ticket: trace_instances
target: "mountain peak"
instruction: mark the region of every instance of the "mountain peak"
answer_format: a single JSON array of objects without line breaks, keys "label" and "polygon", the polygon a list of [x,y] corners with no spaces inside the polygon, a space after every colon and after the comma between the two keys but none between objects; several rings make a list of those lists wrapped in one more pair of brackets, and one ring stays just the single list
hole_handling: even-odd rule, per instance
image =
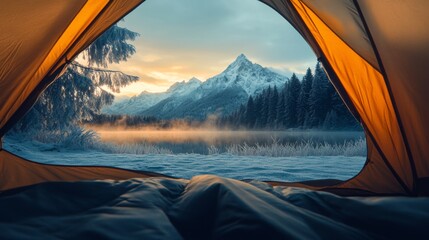
[{"label": "mountain peak", "polygon": [[224,72],[235,72],[248,68],[250,68],[253,64],[244,54],[240,54],[236,59],[235,61],[230,64]]},{"label": "mountain peak", "polygon": [[246,59],[248,60],[246,56],[242,53],[237,57],[237,60],[243,59],[247,60]]},{"label": "mountain peak", "polygon": [[236,58],[237,59],[233,62],[236,63],[249,63],[247,62],[251,63],[249,59],[242,53]]}]

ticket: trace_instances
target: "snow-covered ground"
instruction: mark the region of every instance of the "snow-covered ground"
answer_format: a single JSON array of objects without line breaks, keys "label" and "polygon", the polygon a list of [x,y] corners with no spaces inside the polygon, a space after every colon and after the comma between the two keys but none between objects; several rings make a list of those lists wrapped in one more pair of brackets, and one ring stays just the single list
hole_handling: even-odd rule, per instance
[{"label": "snow-covered ground", "polygon": [[215,174],[220,176],[238,179],[276,180],[287,181],[297,181],[328,178],[333,178],[343,180],[350,178],[357,174],[363,166],[366,157],[358,156],[312,156],[290,157],[244,156],[239,156],[228,154],[214,154],[210,155],[194,154],[115,154],[92,150],[86,151],[75,151],[58,148],[54,146],[27,141],[24,142],[6,138],[4,148],[24,158],[42,163],[72,165],[101,165],[156,172],[172,176],[186,178],[201,174]]}]

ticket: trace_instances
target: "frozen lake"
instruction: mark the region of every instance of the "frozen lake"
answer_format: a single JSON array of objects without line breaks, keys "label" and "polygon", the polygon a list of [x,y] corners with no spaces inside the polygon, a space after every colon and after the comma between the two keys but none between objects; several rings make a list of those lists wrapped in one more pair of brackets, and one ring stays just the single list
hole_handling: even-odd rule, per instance
[{"label": "frozen lake", "polygon": [[[5,139],[5,149],[25,158],[42,163],[72,165],[92,165],[111,166],[123,168],[157,172],[175,177],[190,178],[195,175],[206,174],[212,174],[237,179],[248,179],[286,181],[298,181],[328,178],[343,180],[350,178],[357,174],[363,166],[366,158],[360,149],[357,154],[346,155],[340,152],[336,155],[323,156],[324,150],[317,150],[317,157],[306,149],[302,149],[303,156],[281,156],[275,157],[260,155],[241,155],[226,153],[206,154],[192,153],[158,154],[109,153],[98,150],[72,150],[54,145],[50,145],[18,139]],[[184,144],[188,147],[196,143],[205,146],[217,144],[242,144],[237,140],[245,140],[252,144],[251,140],[258,136],[257,140],[266,139],[267,144],[272,143],[271,134],[260,132],[251,133],[245,132],[232,134],[232,138],[226,133],[205,134],[193,132],[179,134],[157,132],[156,137],[148,138],[147,134],[136,131],[113,131],[109,132],[100,132],[103,141],[127,144],[152,141],[153,144],[169,143],[173,145],[182,146],[179,144]],[[287,143],[296,139],[303,141],[319,139],[321,141],[330,141],[337,143],[362,138],[362,133],[339,132],[329,133],[282,133],[274,136],[281,141]],[[258,138],[262,136],[267,138]]]}]

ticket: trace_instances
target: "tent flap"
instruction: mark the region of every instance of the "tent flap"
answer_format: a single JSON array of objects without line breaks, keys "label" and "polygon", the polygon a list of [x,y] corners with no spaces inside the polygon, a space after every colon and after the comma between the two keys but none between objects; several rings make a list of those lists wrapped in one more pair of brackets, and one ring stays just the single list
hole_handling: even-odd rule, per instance
[{"label": "tent flap", "polygon": [[5,150],[0,150],[0,169],[2,170],[2,174],[0,184],[0,192],[6,190],[30,185],[44,182],[55,181],[64,181],[97,180],[103,179],[122,180],[133,178],[166,177],[165,175],[141,171],[134,171],[111,167],[89,166],[66,166],[42,164],[26,160],[11,153]]},{"label": "tent flap", "polygon": [[126,14],[144,1],[142,0],[76,0],[72,1],[56,0],[24,0],[22,1],[9,1],[1,3],[0,14],[5,21],[0,22],[1,33],[0,45],[5,47],[0,50],[0,88],[3,92],[0,96],[0,138],[18,120],[22,117],[37,99],[46,86],[56,79],[67,63],[88,46],[109,27],[118,21]]},{"label": "tent flap", "polygon": [[427,1],[419,0],[403,2],[357,0],[343,0],[337,1],[293,0],[287,1],[269,0],[265,2],[283,15],[294,14],[295,18],[285,17],[289,21],[298,21],[293,26],[297,27],[317,54],[332,71],[327,72],[334,85],[340,85],[345,92],[346,103],[353,105],[351,109],[356,109],[368,135],[374,139],[368,139],[368,163],[358,175],[349,181],[339,185],[340,188],[355,188],[378,193],[410,193],[415,194],[420,191],[416,186],[418,179],[428,176],[429,166],[429,128],[425,123],[429,121],[429,109],[425,105],[429,100],[426,93],[429,88],[428,81],[424,80],[425,70],[429,61],[429,31],[425,24],[429,19],[425,11],[429,6]]}]

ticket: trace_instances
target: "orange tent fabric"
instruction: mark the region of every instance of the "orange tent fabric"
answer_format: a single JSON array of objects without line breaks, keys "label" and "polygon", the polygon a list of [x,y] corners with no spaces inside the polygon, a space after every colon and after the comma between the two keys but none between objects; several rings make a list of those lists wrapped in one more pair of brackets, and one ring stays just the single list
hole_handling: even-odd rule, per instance
[{"label": "orange tent fabric", "polygon": [[[360,173],[348,181],[324,186],[319,184],[312,188],[336,192],[380,194],[403,194],[407,195],[428,194],[429,182],[429,127],[425,123],[429,122],[428,94],[429,84],[425,77],[429,61],[429,28],[425,25],[429,18],[425,11],[429,8],[429,2],[424,0],[396,1],[380,0],[376,1],[364,0],[261,0],[280,14],[293,25],[315,51],[332,82],[351,111],[361,122],[366,132],[368,147],[367,162]],[[15,1],[9,0],[1,3],[0,16],[5,20],[0,23],[2,35],[0,39],[0,116],[0,137],[31,107],[45,87],[58,77],[70,61],[109,27],[144,0],[27,0]],[[81,174],[64,173],[57,168],[55,178],[45,177],[41,165],[35,168],[23,163],[26,167],[8,169],[24,169],[41,172],[37,178],[17,184],[0,185],[0,190],[46,181],[90,179]],[[5,151],[0,149],[0,166],[5,167],[19,160]],[[14,176],[12,170],[3,174],[0,181]],[[92,178],[109,178],[109,173]],[[80,171],[78,167],[66,171]],[[124,172],[123,179],[130,176]],[[70,174],[77,177],[69,179]]]},{"label": "orange tent fabric", "polygon": [[394,194],[392,193],[415,194],[426,190],[429,175],[428,160],[429,152],[429,128],[424,125],[428,120],[429,109],[424,105],[428,100],[425,92],[429,85],[424,76],[429,56],[429,31],[423,25],[429,18],[425,12],[429,5],[427,1],[417,0],[402,2],[358,0],[327,1],[298,0],[284,1],[266,0],[265,3],[275,9],[295,26],[309,43],[323,63],[330,78],[349,107],[357,112],[366,132],[368,147],[368,158],[364,168],[356,177],[335,187],[337,188],[363,189],[376,193]]}]

